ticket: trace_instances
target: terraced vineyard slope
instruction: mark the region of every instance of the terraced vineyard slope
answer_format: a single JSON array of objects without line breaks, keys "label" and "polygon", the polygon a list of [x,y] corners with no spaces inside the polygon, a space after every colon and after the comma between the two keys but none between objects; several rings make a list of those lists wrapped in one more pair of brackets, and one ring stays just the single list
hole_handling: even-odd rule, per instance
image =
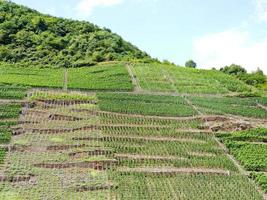
[{"label": "terraced vineyard slope", "polygon": [[236,79],[235,78],[215,70],[203,70],[180,67],[175,66],[171,65],[157,64],[142,64],[138,63],[132,65],[133,72],[136,76],[142,89],[146,91],[163,92],[171,93],[194,94],[219,94],[240,93],[253,92],[255,89]]},{"label": "terraced vineyard slope", "polygon": [[[200,116],[193,112],[185,116],[181,113],[172,117],[150,116],[154,113],[149,112],[144,115],[136,107],[130,108],[130,113],[111,112],[115,108],[111,105],[110,111],[100,110],[104,94],[73,92],[69,93],[35,90],[29,92],[19,120],[19,125],[13,127],[13,136],[10,144],[3,146],[7,152],[1,168],[1,186],[0,199],[131,199],[208,199],[238,199],[251,200],[264,199],[255,184],[244,175],[217,141],[212,131],[204,124],[212,119],[207,116]],[[167,101],[165,97],[155,96],[154,100],[160,103]],[[187,104],[179,98],[173,102],[183,105]],[[145,96],[137,96],[131,97],[145,101]],[[124,96],[129,100],[129,94]]]}]

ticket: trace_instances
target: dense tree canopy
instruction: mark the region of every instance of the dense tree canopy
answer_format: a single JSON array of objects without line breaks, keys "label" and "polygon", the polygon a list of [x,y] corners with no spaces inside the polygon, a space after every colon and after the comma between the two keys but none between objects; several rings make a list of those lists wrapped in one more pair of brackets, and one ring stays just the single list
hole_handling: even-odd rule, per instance
[{"label": "dense tree canopy", "polygon": [[59,18],[41,14],[34,10],[16,4],[8,1],[0,0],[0,61],[43,65],[47,64],[61,66],[84,66],[89,65],[95,62],[119,60],[138,59],[150,58],[146,53],[141,51],[136,47],[125,41],[118,35],[113,33],[107,28],[102,29],[88,22],[84,22]]}]

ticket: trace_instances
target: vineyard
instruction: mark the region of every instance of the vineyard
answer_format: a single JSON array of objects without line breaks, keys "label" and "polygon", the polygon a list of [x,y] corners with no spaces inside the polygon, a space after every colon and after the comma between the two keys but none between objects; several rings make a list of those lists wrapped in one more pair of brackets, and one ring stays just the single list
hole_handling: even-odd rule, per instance
[{"label": "vineyard", "polygon": [[132,67],[134,73],[139,80],[142,89],[150,91],[165,92],[174,92],[196,94],[224,94],[236,92],[251,92],[255,90],[244,83],[230,76],[224,74],[215,70],[208,70],[190,69],[181,67],[177,67],[172,65],[156,64],[136,64]]},{"label": "vineyard", "polygon": [[250,87],[237,80],[219,72],[185,69],[179,67],[138,64],[132,65],[121,63],[117,64],[102,64],[97,66],[65,69],[53,68],[14,67],[7,65],[1,65],[0,84],[0,200],[49,199],[116,199],[143,200],[158,199],[162,200],[177,199],[187,200],[210,199],[230,200],[234,199],[251,200],[262,200],[266,198],[267,176],[266,149],[267,97],[236,97],[240,94],[257,92],[255,88]]},{"label": "vineyard", "polygon": [[[267,200],[267,82],[264,63],[259,64],[263,55],[259,37],[254,42],[250,27],[256,28],[253,33],[263,33],[259,26],[252,25],[258,20],[251,20],[245,28],[245,35],[235,29],[219,33],[208,28],[211,23],[201,27],[201,34],[190,29],[195,26],[191,23],[205,22],[206,14],[213,15],[206,20],[215,19],[221,26],[230,20],[219,23],[220,19],[234,2],[205,2],[198,5],[197,2],[152,2],[140,3],[133,1],[88,0],[70,1],[50,1],[27,1],[34,9],[16,3],[26,4],[27,0],[0,0],[0,200]],[[116,23],[118,33],[134,27],[140,29],[140,34],[131,34],[131,39],[142,37],[151,35],[152,26],[159,27],[149,42],[143,41],[144,47],[156,38],[165,37],[166,40],[150,49],[158,58],[152,57],[111,30],[107,27],[101,27],[86,21],[74,20],[78,18],[87,19],[91,13],[95,21],[107,20],[109,24],[116,19],[125,24],[123,31]],[[156,54],[164,50],[165,42],[181,43],[173,46],[182,50],[176,55],[169,54],[169,58],[183,59],[191,48],[195,58],[186,62],[184,67],[167,60],[160,61],[161,56]],[[227,17],[236,23],[242,10],[253,6],[256,14],[250,13],[248,19],[261,17],[257,12],[264,3],[256,3],[242,6]],[[142,18],[144,13],[153,19],[145,29],[134,22]],[[48,15],[55,11],[60,16],[72,15],[73,19],[65,19]],[[186,26],[183,31],[177,29],[177,20],[182,20]],[[197,14],[188,18],[188,11],[191,7]],[[169,11],[182,9],[182,11],[168,17]],[[252,56],[247,64],[243,54]],[[48,13],[43,14],[36,10],[37,6]],[[153,10],[159,11],[166,14],[156,16]],[[131,13],[135,7],[140,11],[137,15]],[[190,40],[192,48],[186,47],[186,40]],[[240,63],[222,63],[231,59]],[[228,45],[231,51],[225,54],[224,49]],[[211,7],[219,5],[221,13]],[[250,35],[249,45],[245,45],[248,41],[244,36]],[[160,33],[167,32],[175,34],[168,34],[168,38]],[[237,38],[236,42],[231,46],[232,38]],[[198,69],[212,66],[211,70]],[[128,15],[134,16],[131,21],[127,19]],[[250,70],[254,67],[259,67],[256,72]],[[210,13],[203,9],[217,11]]]},{"label": "vineyard", "polygon": [[[125,66],[122,64],[115,65],[109,64],[104,65],[89,67],[75,68],[71,68],[67,69],[67,80],[65,80],[68,88],[73,89],[102,90],[112,90],[127,91],[131,91],[133,88],[130,77]],[[42,68],[34,67],[14,66],[6,64],[0,64],[0,84],[14,84],[26,86],[37,87],[60,88],[64,87],[64,76],[65,70],[62,68]]]},{"label": "vineyard", "polygon": [[261,128],[253,129],[246,131],[235,132],[234,134],[218,135],[230,150],[230,151],[241,163],[250,173],[250,176],[258,182],[263,188],[267,193],[267,156],[266,158],[267,152],[267,144],[266,146],[267,138],[267,129]]},{"label": "vineyard", "polygon": [[[0,86],[0,145],[4,145],[9,143],[11,139],[12,133],[11,126],[17,125],[18,118],[21,110],[21,103],[15,102],[16,99],[21,99],[25,97],[26,93],[26,88],[17,86],[1,85]],[[3,164],[6,153],[6,149],[1,146],[0,149],[0,163]],[[1,102],[1,98],[6,99],[11,99],[11,102],[9,101],[5,101]],[[13,103],[12,101],[13,99],[14,101]]]},{"label": "vineyard", "polygon": [[[18,117],[18,113],[21,112],[18,122],[11,126],[1,125],[2,161],[0,181],[1,186],[0,199],[16,200],[21,199],[121,199],[186,199],[219,199],[230,200],[234,199],[261,200],[262,196],[254,182],[243,173],[227,153],[212,131],[204,124],[213,118],[206,116],[200,116],[195,107],[182,97],[176,96],[171,97],[150,95],[141,95],[125,93],[93,93],[49,91],[48,90],[30,90],[22,104],[5,104],[0,109],[2,118],[9,122]],[[237,138],[241,141],[261,142],[265,143],[265,129],[259,129],[254,136],[254,131],[232,135],[222,132],[217,134],[235,156],[240,154],[234,152],[238,149],[224,141],[231,141]],[[263,179],[266,161],[263,161],[251,176],[254,179]],[[256,99],[243,100],[246,106],[249,102],[253,106]],[[257,99],[262,104],[266,99]],[[258,185],[264,185],[261,180]]]}]

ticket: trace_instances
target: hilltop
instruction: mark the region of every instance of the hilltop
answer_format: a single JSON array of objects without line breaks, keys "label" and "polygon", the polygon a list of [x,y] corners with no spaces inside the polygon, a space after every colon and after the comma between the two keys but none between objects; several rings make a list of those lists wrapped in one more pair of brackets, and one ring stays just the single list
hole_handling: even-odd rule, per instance
[{"label": "hilltop", "polygon": [[5,62],[41,65],[65,66],[67,67],[72,66],[76,67],[92,65],[98,62],[106,61],[121,60],[146,59],[150,58],[147,54],[123,39],[118,35],[105,28],[101,28],[89,22],[66,19],[54,17],[42,14],[32,9],[7,1],[0,1],[0,60]]}]

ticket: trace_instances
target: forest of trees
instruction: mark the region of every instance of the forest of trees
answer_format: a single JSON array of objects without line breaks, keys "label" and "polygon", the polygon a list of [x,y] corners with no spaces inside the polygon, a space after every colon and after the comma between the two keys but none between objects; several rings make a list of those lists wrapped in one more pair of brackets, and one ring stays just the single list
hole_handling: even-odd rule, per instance
[{"label": "forest of trees", "polygon": [[95,25],[88,22],[83,22],[44,15],[34,10],[16,4],[8,1],[0,0],[0,60],[5,62],[29,64],[42,65],[51,65],[69,67],[87,66],[97,62],[119,60],[142,59],[151,59],[148,55],[137,48],[128,42],[124,41],[119,35],[113,33],[107,28],[102,29]]}]

